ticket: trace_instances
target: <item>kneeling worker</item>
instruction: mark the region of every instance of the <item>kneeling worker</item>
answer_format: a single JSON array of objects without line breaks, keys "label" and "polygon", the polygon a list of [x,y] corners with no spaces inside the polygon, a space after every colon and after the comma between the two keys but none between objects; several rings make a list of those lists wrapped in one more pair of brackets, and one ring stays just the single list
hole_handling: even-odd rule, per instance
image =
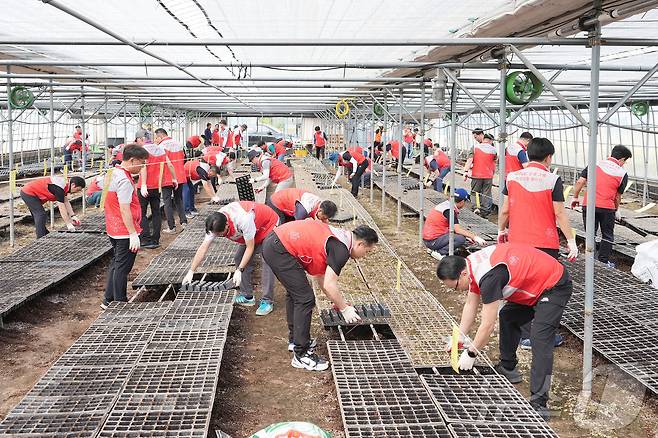
[{"label": "kneeling worker", "polygon": [[[240,289],[240,294],[236,296],[234,303],[245,306],[255,306],[252,277],[254,266],[254,254],[261,252],[261,244],[265,238],[278,224],[278,216],[269,206],[249,201],[233,202],[210,214],[206,220],[206,236],[193,258],[191,268],[183,280],[184,284],[192,281],[194,272],[203,261],[212,241],[217,237],[225,237],[240,244],[234,258],[236,267],[233,277],[234,285]],[[273,294],[274,278],[269,265],[265,261],[262,265],[261,282],[263,291],[261,301],[255,314],[260,316],[269,314],[273,309]]]},{"label": "kneeling worker", "polygon": [[[426,247],[431,250],[431,254],[435,259],[440,260],[449,253],[449,248],[450,200],[446,200],[433,208],[428,215],[423,226],[423,241]],[[486,243],[482,238],[471,232],[463,228],[459,225],[458,216],[460,210],[464,207],[466,200],[470,198],[468,192],[462,188],[457,188],[454,193],[454,227],[454,249],[457,249],[465,245],[467,239],[485,247]]]},{"label": "kneeling worker", "polygon": [[280,224],[286,223],[295,220],[303,220],[307,218],[316,219],[326,223],[330,219],[334,217],[338,209],[335,203],[331,201],[322,199],[316,195],[301,189],[293,188],[287,188],[273,194],[267,204],[270,207],[277,213],[280,219]]},{"label": "kneeling worker", "polygon": [[294,353],[291,364],[293,367],[316,371],[326,370],[329,366],[327,361],[316,354],[313,347],[315,342],[310,337],[311,320],[315,301],[314,291],[306,275],[315,276],[319,285],[327,296],[341,312],[347,323],[353,323],[360,319],[354,307],[346,302],[338,286],[338,277],[342,269],[350,258],[358,259],[363,257],[374,248],[378,241],[377,233],[371,228],[364,225],[359,226],[352,231],[332,227],[320,221],[308,220],[290,222],[274,229],[273,233],[265,239],[263,246],[263,259],[270,266],[278,279],[286,289],[286,307],[289,332],[289,351],[292,343]]},{"label": "kneeling worker", "polygon": [[[521,335],[521,327],[531,321],[532,360],[530,382],[530,404],[546,419],[548,415],[547,401],[551,382],[553,362],[554,338],[565,307],[572,293],[572,282],[568,272],[562,264],[546,253],[526,244],[514,243],[492,245],[465,258],[458,256],[448,256],[442,259],[437,268],[437,277],[448,287],[460,291],[468,291],[459,329],[463,335],[467,335],[476,318],[479,304],[482,300],[481,322],[470,347],[464,350],[459,359],[459,369],[472,370],[477,355],[486,345],[496,325],[496,318],[500,316],[500,332],[499,337],[500,363],[494,368],[512,383],[520,383],[522,378],[516,366],[518,362],[516,353]],[[500,308],[501,300],[507,301],[504,306]]]},{"label": "kneeling worker", "polygon": [[184,165],[186,176],[186,183],[183,187],[183,200],[186,217],[190,218],[196,216],[195,197],[197,184],[201,183],[206,193],[212,202],[219,202],[219,198],[210,181],[220,173],[218,167],[199,160],[186,161]]},{"label": "kneeling worker", "polygon": [[84,179],[78,176],[74,176],[68,179],[58,176],[52,176],[50,177],[44,177],[33,180],[28,183],[21,189],[20,194],[21,198],[29,209],[34,221],[37,238],[43,237],[49,232],[46,226],[47,215],[45,210],[42,205],[48,201],[57,203],[60,214],[66,225],[70,231],[75,231],[75,226],[81,224],[74,212],[68,198],[69,193],[77,193],[84,189],[86,184]]}]

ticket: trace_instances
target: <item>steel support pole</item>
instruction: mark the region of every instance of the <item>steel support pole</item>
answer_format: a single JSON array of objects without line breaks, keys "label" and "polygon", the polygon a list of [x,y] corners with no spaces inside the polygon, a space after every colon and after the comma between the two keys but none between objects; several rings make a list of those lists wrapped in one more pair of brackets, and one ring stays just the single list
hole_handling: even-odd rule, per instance
[{"label": "steel support pole", "polygon": [[[420,128],[420,165],[419,176],[420,180],[419,191],[419,204],[420,208],[419,217],[419,247],[423,248],[423,238],[422,240],[424,221],[424,182],[425,154],[424,147],[425,149],[424,141],[426,137],[425,132],[425,92],[424,87],[421,90],[421,105]],[[414,161],[412,161],[412,166],[414,165]]]},{"label": "steel support pole", "polygon": [[[86,151],[86,127],[85,110],[85,106],[84,85],[80,85],[81,101],[81,118],[82,140],[81,154],[82,162],[82,178],[85,179],[86,177],[86,160],[87,156]],[[82,200],[82,212],[84,216],[86,209],[86,199],[85,194],[83,189],[81,198]]]},{"label": "steel support pole", "polygon": [[107,97],[105,101],[104,118],[104,134],[105,138],[104,143],[104,166],[108,168],[109,160],[109,146],[108,148],[109,143],[108,120],[107,113],[108,115],[108,107],[107,109],[108,104]]},{"label": "steel support pole", "polygon": [[505,171],[506,165],[506,148],[507,136],[506,113],[506,101],[505,84],[507,72],[507,60],[503,58],[500,64],[500,110],[499,114],[500,120],[499,143],[498,161],[499,173],[499,185],[498,208],[498,217],[499,219],[502,209],[504,196],[503,193],[503,188],[505,184],[506,175]]},{"label": "steel support pole", "polygon": [[598,100],[599,86],[600,47],[601,28],[600,23],[596,23],[594,31],[590,34],[591,44],[591,85],[590,92],[589,125],[588,167],[587,184],[587,195],[590,200],[589,206],[586,210],[586,238],[585,261],[585,292],[584,315],[583,381],[583,395],[590,399],[592,391],[592,359],[593,325],[594,275],[595,229],[595,211],[593,199],[596,192],[596,172],[598,121],[598,115],[599,104]]},{"label": "steel support pole", "polygon": [[658,70],[658,63],[656,63],[630,90],[608,111],[601,120],[601,122],[606,122],[617,110],[623,106],[625,102],[651,78]]},{"label": "steel support pole", "polygon": [[[54,92],[52,84],[52,79],[48,82],[50,83],[49,110],[50,117],[49,121],[50,129],[50,172],[51,178],[54,174],[55,170],[54,164],[55,154],[55,128],[54,105]],[[54,226],[54,205],[51,201],[49,211],[50,209],[50,225],[52,229]]]},{"label": "steel support pole", "polygon": [[370,140],[370,151],[371,149],[370,158],[371,169],[370,178],[370,192],[369,196],[371,205],[374,201],[374,179],[375,175],[374,168],[375,168],[374,163],[375,154],[374,141],[374,127],[375,123],[374,118],[375,115],[373,111],[373,116],[370,120],[368,135],[368,139]]},{"label": "steel support pole", "polygon": [[[456,147],[457,119],[456,112],[458,85],[453,82],[451,93],[451,102],[450,106],[451,122],[451,127],[449,139],[451,159],[451,167],[450,190],[449,199],[450,207],[450,211],[454,213],[454,196],[456,181],[456,158],[457,160]],[[454,214],[449,214],[449,255],[454,255],[454,234],[455,219]]]},{"label": "steel support pole", "polygon": [[[382,191],[381,196],[381,208],[382,214],[385,213],[385,199],[386,195],[385,190],[385,182],[387,159],[387,152],[385,147],[388,142],[383,132],[388,130],[388,112],[389,111],[385,110],[384,117],[384,130],[382,133],[382,142],[384,145],[382,155],[382,183],[381,187]],[[384,104],[386,108],[388,98],[385,94],[384,99]]]},{"label": "steel support pole", "polygon": [[402,172],[403,166],[402,166],[404,158],[402,149],[403,145],[403,110],[404,100],[403,89],[400,89],[399,110],[399,138],[400,146],[398,150],[398,162],[397,164],[398,180],[397,213],[397,229],[399,230],[401,226],[401,207],[402,185]]},{"label": "steel support pole", "polygon": [[[14,170],[13,141],[13,124],[12,107],[8,98],[7,108],[8,136],[8,164],[10,172]],[[13,247],[15,242],[14,208],[14,193],[9,193],[9,206],[10,246]],[[11,95],[11,79],[7,78],[6,88],[8,97]],[[11,67],[7,66],[7,73],[10,74]]]},{"label": "steel support pole", "polygon": [[127,125],[127,102],[125,98],[124,97],[123,117],[124,137],[124,145],[129,143],[128,142]]}]

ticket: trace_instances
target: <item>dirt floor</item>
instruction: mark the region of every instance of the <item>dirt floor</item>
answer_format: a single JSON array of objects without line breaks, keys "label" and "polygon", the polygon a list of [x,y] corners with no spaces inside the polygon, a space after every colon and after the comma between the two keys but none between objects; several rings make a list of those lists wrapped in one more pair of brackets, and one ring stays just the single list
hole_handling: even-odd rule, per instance
[{"label": "dirt floor", "polygon": [[[549,423],[561,437],[658,437],[658,398],[650,394],[644,387],[595,353],[594,368],[605,375],[595,376],[593,400],[602,402],[588,405],[577,402],[582,380],[582,342],[562,327],[560,331],[565,337],[565,343],[555,350],[554,371],[550,404],[553,417]],[[419,247],[417,217],[403,217],[400,229],[396,227],[396,202],[386,197],[385,214],[381,213],[381,191],[375,189],[373,205],[369,200],[369,191],[365,190],[359,197],[362,204],[375,220],[389,242],[393,245],[400,256],[425,286],[458,321],[466,297],[444,288],[435,276],[436,262]],[[529,397],[528,380],[531,356],[529,351],[519,350],[520,369],[524,375],[524,382],[517,387],[524,396]],[[497,330],[486,351],[495,364],[497,358]]]}]

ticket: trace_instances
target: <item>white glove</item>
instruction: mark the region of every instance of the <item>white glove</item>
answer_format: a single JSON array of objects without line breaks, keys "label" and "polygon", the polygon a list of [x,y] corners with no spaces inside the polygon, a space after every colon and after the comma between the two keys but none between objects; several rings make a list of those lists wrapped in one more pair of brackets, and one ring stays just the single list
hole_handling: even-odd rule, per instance
[{"label": "white glove", "polygon": [[71,219],[71,223],[75,226],[79,226],[81,223],[77,215],[72,215],[70,219]]},{"label": "white glove", "polygon": [[476,236],[472,239],[480,246],[486,246],[486,241],[480,237],[478,236]]},{"label": "white glove", "polygon": [[497,236],[497,243],[499,244],[506,243],[508,240],[508,229],[504,229],[506,230],[499,230]]},{"label": "white glove", "polygon": [[[459,336],[458,345],[458,349],[468,348],[471,344],[471,340],[467,336],[461,335]],[[446,339],[446,344],[443,351],[450,352],[452,348],[452,336],[448,336],[444,339]]]},{"label": "white glove", "polygon": [[214,196],[211,198],[211,202],[215,203],[219,203],[220,199],[218,196]]},{"label": "white glove", "polygon": [[136,233],[131,233],[129,236],[129,250],[132,252],[137,253],[140,248],[140,242],[139,235]]},{"label": "white glove", "polygon": [[143,198],[147,198],[148,196],[148,190],[146,186],[142,186],[140,189],[140,192]]},{"label": "white glove", "polygon": [[355,323],[360,320],[361,320],[361,317],[357,314],[356,310],[353,306],[347,305],[344,309],[340,310],[342,315],[345,320],[346,323],[350,324]]},{"label": "white glove", "polygon": [[182,281],[182,284],[186,284],[191,283],[193,279],[194,272],[193,270],[189,270],[185,276]]},{"label": "white glove", "polygon": [[458,368],[461,370],[470,370],[473,368],[476,358],[477,357],[470,357],[468,353],[470,351],[467,349],[465,349],[460,356],[458,363]]},{"label": "white glove", "polygon": [[255,177],[254,179],[253,177],[249,179],[249,183],[251,184],[255,184],[256,182]]},{"label": "white glove", "polygon": [[621,221],[622,218],[621,213],[619,209],[618,208],[615,212],[615,217],[616,221]]},{"label": "white glove", "polygon": [[66,225],[68,230],[72,232],[75,231],[75,226],[71,223],[67,223]]},{"label": "white glove", "polygon": [[568,246],[569,252],[567,258],[570,261],[575,261],[578,256],[578,252],[579,253],[575,238],[573,239],[568,240]]},{"label": "white glove", "polygon": [[235,287],[239,287],[241,283],[242,276],[242,272],[238,269],[236,269],[232,277],[233,282],[235,286]]},{"label": "white glove", "polygon": [[350,180],[354,177],[355,173],[351,173],[349,177]]}]

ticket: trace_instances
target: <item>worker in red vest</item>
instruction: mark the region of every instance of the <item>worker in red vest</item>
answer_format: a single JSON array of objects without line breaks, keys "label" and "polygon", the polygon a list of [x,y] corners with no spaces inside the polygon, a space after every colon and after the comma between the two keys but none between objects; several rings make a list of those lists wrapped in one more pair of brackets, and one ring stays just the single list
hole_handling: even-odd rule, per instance
[{"label": "worker in red vest", "polygon": [[288,188],[274,193],[267,204],[277,213],[280,219],[279,222],[281,224],[296,220],[303,220],[307,218],[316,219],[325,222],[334,217],[338,209],[335,203],[328,200],[324,200],[316,195],[305,190],[294,188]]},{"label": "worker in red vest", "polygon": [[196,135],[194,136],[187,137],[186,146],[189,149],[195,149],[200,146],[203,140],[201,136]]},{"label": "worker in red vest", "polygon": [[183,188],[186,184],[187,174],[184,167],[185,163],[185,153],[180,143],[168,136],[167,131],[162,128],[157,128],[154,133],[155,135],[154,140],[165,152],[167,157],[174,168],[176,181],[181,182],[173,186],[162,187],[162,196],[164,203],[164,208],[167,220],[169,230],[175,231],[175,216],[177,213],[182,228],[187,224],[187,221],[183,201]]},{"label": "worker in red vest", "polygon": [[101,306],[105,310],[112,301],[127,302],[127,286],[128,276],[134,264],[136,254],[140,248],[140,240],[142,213],[137,191],[132,177],[140,172],[148,158],[149,154],[142,146],[135,144],[128,144],[124,149],[123,161],[113,169],[108,185],[104,207],[105,213],[106,233],[110,240],[113,249],[112,258],[109,265],[107,281],[103,300]]},{"label": "worker in red vest", "polygon": [[522,377],[516,366],[518,362],[516,353],[520,338],[520,327],[532,320],[532,357],[530,381],[530,404],[546,419],[549,414],[547,404],[552,375],[554,338],[564,310],[572,293],[572,283],[568,272],[562,264],[549,255],[529,245],[514,243],[506,243],[487,247],[465,258],[458,256],[448,256],[440,260],[436,274],[446,287],[460,291],[468,291],[459,328],[461,335],[467,335],[476,319],[479,305],[482,301],[481,321],[471,345],[461,353],[458,365],[460,370],[471,370],[478,355],[486,345],[496,325],[496,318],[500,317],[500,330],[499,339],[500,363],[494,368],[512,383],[521,383]]},{"label": "worker in red vest", "polygon": [[[628,182],[628,175],[623,167],[632,156],[631,150],[622,145],[617,145],[612,148],[610,157],[597,163],[596,170],[595,217],[595,233],[600,226],[601,230],[601,241],[598,247],[598,260],[613,268],[615,263],[610,262],[609,258],[612,251],[612,244],[614,240],[614,231],[615,219],[621,220],[621,215],[619,209],[622,195],[626,189]],[[574,208],[579,205],[579,194],[587,181],[588,169],[585,167],[575,185],[570,207]],[[583,201],[582,212],[583,222],[586,226],[587,203],[592,204],[587,193]]]},{"label": "worker in red vest", "polygon": [[[440,203],[433,208],[427,216],[423,226],[422,236],[423,242],[430,252],[431,256],[436,259],[440,260],[449,253],[450,200],[447,200]],[[454,193],[454,249],[456,250],[465,245],[467,240],[474,242],[481,246],[485,246],[486,242],[482,238],[462,227],[459,223],[458,215],[460,210],[464,207],[466,200],[470,199],[468,192],[462,188],[457,188]]]},{"label": "worker in red vest", "polygon": [[336,184],[342,172],[341,166],[348,168],[350,173],[348,179],[352,183],[351,192],[354,197],[358,196],[359,188],[362,176],[369,166],[370,162],[363,154],[363,149],[357,146],[348,149],[340,154],[338,158],[338,168],[333,183]]},{"label": "worker in red vest", "polygon": [[[191,267],[182,283],[191,283],[195,271],[203,261],[212,241],[218,237],[225,237],[239,244],[234,258],[236,269],[232,278],[234,286],[239,287],[240,292],[235,299],[235,303],[244,306],[255,306],[255,300],[253,292],[252,276],[254,268],[254,256],[261,252],[261,245],[266,237],[278,224],[278,216],[269,206],[249,201],[241,201],[231,203],[223,207],[217,212],[211,213],[206,220],[206,237],[194,256]],[[268,263],[264,261],[261,274],[262,296],[255,315],[263,316],[269,314],[273,309],[273,299],[274,277]]]},{"label": "worker in red vest", "polygon": [[[142,241],[141,246],[147,249],[153,249],[159,247],[159,241],[161,233],[162,218],[160,208],[161,193],[167,189],[168,193],[172,191],[174,186],[178,186],[176,172],[164,149],[160,145],[149,142],[146,131],[142,129],[136,132],[136,144],[141,145],[149,154],[145,165],[140,172],[139,184],[140,188],[138,196],[142,211],[142,220],[141,224],[142,232],[141,237]],[[147,213],[150,206],[151,218],[150,225]]]},{"label": "worker in red vest", "polygon": [[235,125],[234,128],[234,135],[233,139],[234,143],[234,147],[236,151],[240,149],[242,146],[242,139],[247,129],[247,125],[245,124],[239,125],[241,126]]},{"label": "worker in red vest", "polygon": [[229,133],[228,124],[226,120],[225,119],[221,119],[218,126],[218,132],[219,140],[218,145],[224,148],[229,147],[228,144],[228,137]]},{"label": "worker in red vest", "polygon": [[352,231],[332,227],[320,221],[307,219],[287,223],[275,228],[273,233],[265,239],[263,246],[263,259],[271,268],[277,278],[286,289],[286,309],[289,337],[288,351],[294,351],[291,366],[316,371],[326,370],[328,365],[327,361],[315,353],[315,341],[310,335],[312,313],[315,306],[315,294],[306,274],[316,278],[317,283],[334,305],[341,313],[347,323],[357,322],[360,318],[354,307],[346,302],[338,284],[338,278],[343,268],[350,258],[357,259],[362,258],[375,248],[378,238],[376,231],[362,224]]},{"label": "worker in red vest", "polygon": [[406,145],[400,146],[400,142],[397,140],[390,140],[386,145],[386,151],[390,151],[391,159],[395,160],[394,164],[394,168],[397,169],[399,168],[399,157],[402,156],[402,161],[403,163],[407,153]]},{"label": "worker in red vest", "polygon": [[218,176],[220,169],[216,166],[212,166],[201,160],[193,160],[185,162],[186,182],[183,188],[183,201],[185,208],[185,214],[189,219],[197,215],[197,211],[195,205],[195,197],[197,184],[201,183],[206,193],[212,202],[219,202],[219,198],[214,188],[211,183],[212,179]]},{"label": "worker in red vest", "polygon": [[[549,139],[537,137],[532,139],[528,144],[527,153],[531,160],[525,168],[510,173],[503,188],[504,198],[498,221],[498,243],[510,242],[528,244],[558,259],[560,243],[556,222],[559,226],[567,240],[569,251],[568,260],[573,261],[577,258],[578,250],[574,234],[564,207],[563,183],[559,176],[549,171],[555,149]],[[531,327],[530,323],[521,328],[521,349],[532,349],[530,337]],[[560,345],[564,342],[561,334],[556,334],[555,347]]]},{"label": "worker in red vest", "polygon": [[529,143],[534,137],[528,132],[523,132],[516,143],[507,144],[505,152],[505,165],[506,179],[510,172],[512,172],[520,170],[526,167],[528,164],[527,148]]},{"label": "worker in red vest", "polygon": [[[479,193],[481,207],[475,209],[476,213],[481,214],[484,218],[491,213],[493,204],[492,192],[493,178],[495,171],[497,156],[497,152],[493,144],[493,137],[489,134],[482,134],[482,143],[475,144],[466,162],[464,170],[464,179],[468,179],[468,172],[471,171],[471,193]],[[472,133],[478,138],[481,136],[475,132],[481,132],[481,130],[476,130]]]},{"label": "worker in red vest", "polygon": [[216,124],[213,131],[212,132],[212,146],[218,146],[222,147],[221,143],[220,128],[219,124]]},{"label": "worker in red vest", "polygon": [[253,164],[257,166],[258,170],[262,175],[258,177],[249,179],[252,184],[264,181],[259,187],[254,188],[255,192],[260,192],[266,188],[266,195],[265,199],[266,203],[270,199],[272,194],[281,190],[292,187],[294,183],[293,175],[289,168],[282,162],[264,154],[257,150],[250,150],[248,153],[248,160]]},{"label": "worker in red vest", "polygon": [[270,155],[278,160],[283,162],[288,152],[288,148],[292,147],[292,143],[282,139],[280,139],[275,143],[269,145],[267,150],[270,154]]},{"label": "worker in red vest", "polygon": [[72,208],[68,198],[69,193],[73,194],[82,191],[85,187],[85,181],[82,177],[74,176],[68,179],[58,176],[38,178],[29,182],[20,190],[20,195],[25,204],[29,209],[35,224],[36,238],[44,237],[49,232],[46,226],[47,215],[43,205],[47,202],[56,202],[61,216],[67,227],[71,231],[75,231],[75,226],[80,225],[80,221],[75,214]]},{"label": "worker in red vest", "polygon": [[102,173],[92,179],[86,192],[87,202],[88,205],[94,205],[97,209],[100,205],[104,181],[106,174]]},{"label": "worker in red vest", "polygon": [[407,154],[403,158],[409,158],[412,156],[414,148],[414,141],[415,137],[410,127],[406,126],[403,131],[403,141]]},{"label": "worker in red vest", "polygon": [[[440,192],[443,190],[443,178],[450,172],[451,166],[451,160],[438,146],[431,155],[426,155],[424,164],[429,173],[428,178],[428,184],[431,184],[434,190]],[[423,143],[430,151],[433,146],[432,139],[425,139]]]},{"label": "worker in red vest", "polygon": [[325,159],[325,149],[327,141],[328,140],[326,135],[321,129],[319,125],[314,128],[313,143],[315,148],[316,158],[319,159]]}]

